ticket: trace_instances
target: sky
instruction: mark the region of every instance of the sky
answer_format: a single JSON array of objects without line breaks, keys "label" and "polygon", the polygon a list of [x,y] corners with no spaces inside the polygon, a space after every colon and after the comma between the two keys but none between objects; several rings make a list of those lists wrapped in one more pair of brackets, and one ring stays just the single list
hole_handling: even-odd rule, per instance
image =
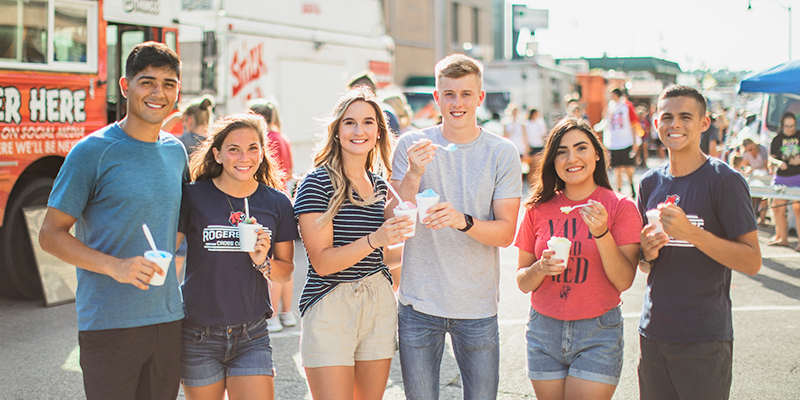
[{"label": "sky", "polygon": [[[792,11],[792,58],[800,59],[800,1],[782,0],[750,0],[752,9],[748,10],[748,0],[671,0],[667,1],[635,0],[526,0],[530,9],[549,9],[549,28],[535,30],[534,36],[540,54],[550,54],[555,58],[602,57],[604,52],[610,57],[651,56],[677,62],[683,71],[698,69],[762,70],[789,60],[789,13],[786,6],[797,6]],[[525,5],[525,0],[512,2]]]}]

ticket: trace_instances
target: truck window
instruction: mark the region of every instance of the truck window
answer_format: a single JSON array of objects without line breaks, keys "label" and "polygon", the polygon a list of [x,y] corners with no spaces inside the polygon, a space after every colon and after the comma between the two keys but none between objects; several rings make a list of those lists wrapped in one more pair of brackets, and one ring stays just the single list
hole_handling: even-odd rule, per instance
[{"label": "truck window", "polygon": [[87,72],[96,72],[97,58],[96,38],[97,14],[97,2],[81,0],[0,0],[0,57],[0,68]]},{"label": "truck window", "polygon": [[87,48],[88,34],[88,8],[70,4],[55,4],[55,10],[54,33],[54,61],[67,62],[78,62],[83,63],[87,62],[88,56]]}]

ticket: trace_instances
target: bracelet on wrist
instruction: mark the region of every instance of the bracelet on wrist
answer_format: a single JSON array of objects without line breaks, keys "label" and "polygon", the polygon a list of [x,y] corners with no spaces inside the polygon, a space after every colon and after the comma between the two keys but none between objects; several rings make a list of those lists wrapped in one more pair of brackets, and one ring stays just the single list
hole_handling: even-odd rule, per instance
[{"label": "bracelet on wrist", "polygon": [[372,245],[370,239],[370,234],[368,234],[367,236],[366,234],[366,239],[369,246],[371,248],[374,250],[378,249]]},{"label": "bracelet on wrist", "polygon": [[271,261],[269,257],[266,257],[264,262],[262,264],[258,265],[257,265],[253,262],[252,264],[254,268],[263,273],[264,273],[265,271],[268,276],[271,272]]},{"label": "bracelet on wrist", "polygon": [[609,233],[609,229],[607,226],[607,230],[602,234],[594,237],[596,238],[594,239],[599,239],[603,237]]}]

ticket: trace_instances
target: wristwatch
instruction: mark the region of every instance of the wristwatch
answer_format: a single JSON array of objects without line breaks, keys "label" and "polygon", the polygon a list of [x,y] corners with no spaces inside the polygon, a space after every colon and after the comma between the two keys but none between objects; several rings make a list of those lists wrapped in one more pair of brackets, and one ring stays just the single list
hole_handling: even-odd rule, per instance
[{"label": "wristwatch", "polygon": [[643,262],[648,264],[652,264],[655,260],[656,259],[650,260],[646,260],[645,256],[644,255],[643,250],[640,246],[639,253],[639,258],[640,262]]},{"label": "wristwatch", "polygon": [[473,218],[471,215],[464,213],[466,225],[463,229],[459,229],[460,231],[465,232],[472,228],[473,224],[474,226]]}]

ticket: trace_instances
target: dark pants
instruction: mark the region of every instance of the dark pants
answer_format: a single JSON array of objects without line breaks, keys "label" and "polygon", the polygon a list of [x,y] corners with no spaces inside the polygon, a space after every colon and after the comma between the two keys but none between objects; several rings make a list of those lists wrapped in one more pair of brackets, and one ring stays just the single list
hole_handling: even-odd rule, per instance
[{"label": "dark pants", "polygon": [[703,343],[671,343],[655,341],[640,336],[640,359],[638,369],[641,400],[693,400],[697,399],[710,400],[728,400],[732,378],[732,341],[719,341]]},{"label": "dark pants", "polygon": [[181,375],[181,352],[182,324],[180,320],[166,323],[140,327],[79,332],[80,364],[83,371],[84,384],[87,400],[136,400],[140,399],[173,400],[177,398]]}]

